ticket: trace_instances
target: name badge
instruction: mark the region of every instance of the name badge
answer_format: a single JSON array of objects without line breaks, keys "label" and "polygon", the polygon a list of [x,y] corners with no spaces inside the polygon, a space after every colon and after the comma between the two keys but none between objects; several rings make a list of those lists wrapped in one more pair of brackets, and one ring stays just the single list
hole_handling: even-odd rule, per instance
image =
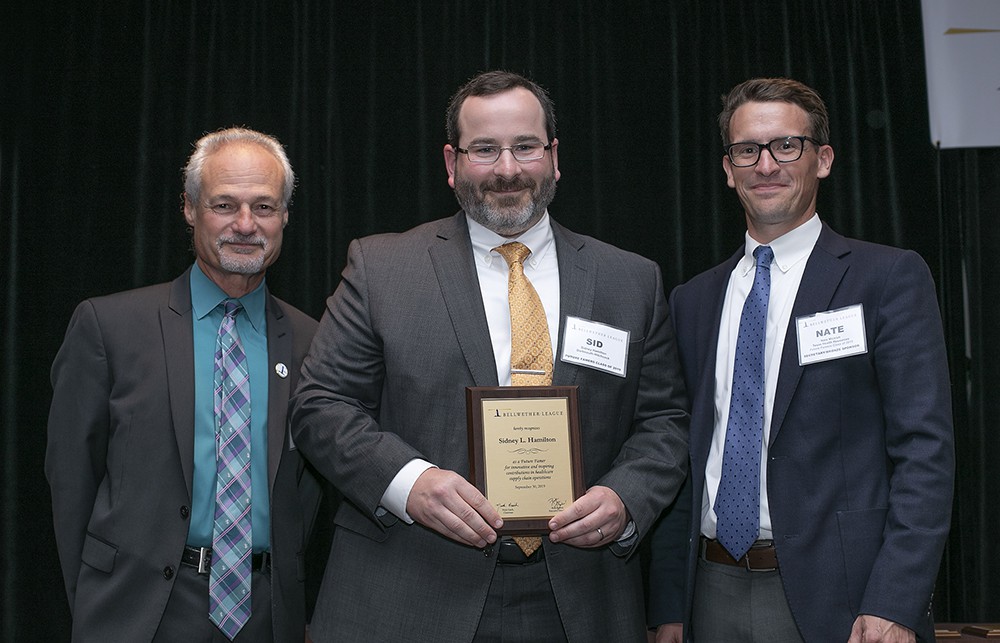
[{"label": "name badge", "polygon": [[867,347],[862,304],[858,304],[840,309],[822,312],[796,318],[799,366],[866,353]]},{"label": "name badge", "polygon": [[627,361],[630,331],[576,317],[567,317],[563,339],[562,361],[624,377]]}]

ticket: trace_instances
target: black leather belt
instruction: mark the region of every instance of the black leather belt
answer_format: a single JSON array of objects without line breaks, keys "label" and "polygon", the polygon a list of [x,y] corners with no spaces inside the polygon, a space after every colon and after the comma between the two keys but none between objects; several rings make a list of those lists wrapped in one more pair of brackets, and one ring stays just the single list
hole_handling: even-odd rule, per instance
[{"label": "black leather belt", "polygon": [[731,555],[719,541],[701,536],[701,557],[708,561],[733,566],[741,567],[750,571],[773,571],[778,569],[778,561],[773,540],[759,540],[754,543],[745,555],[738,560],[734,559]]},{"label": "black leather belt", "polygon": [[[209,574],[210,570],[212,555],[212,550],[209,548],[204,548],[185,546],[180,563],[197,568],[199,574]],[[253,554],[251,563],[252,571],[265,571],[270,568],[271,562],[271,556],[269,551],[257,554]]]},{"label": "black leather belt", "polygon": [[544,548],[540,547],[534,552],[530,556],[526,556],[519,546],[512,538],[506,536],[501,538],[498,544],[498,562],[504,564],[512,564],[519,565],[532,564],[540,561],[544,559]]}]

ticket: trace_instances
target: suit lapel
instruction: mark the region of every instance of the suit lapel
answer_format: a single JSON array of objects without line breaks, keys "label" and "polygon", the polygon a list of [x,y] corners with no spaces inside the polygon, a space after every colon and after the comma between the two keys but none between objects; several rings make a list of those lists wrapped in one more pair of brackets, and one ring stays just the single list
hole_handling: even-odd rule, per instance
[{"label": "suit lapel", "polygon": [[[278,303],[268,292],[265,301],[265,308],[267,323],[268,415],[267,425],[268,465],[268,489],[272,489],[285,441],[290,382],[290,378],[287,374],[288,365],[291,361],[292,339],[288,321]],[[280,364],[285,367],[286,377],[278,376],[276,368]]]},{"label": "suit lapel", "polygon": [[460,212],[454,217],[444,220],[428,249],[431,261],[453,329],[474,382],[478,386],[498,386],[496,366],[470,239],[464,213]]},{"label": "suit lapel", "polygon": [[559,271],[560,297],[560,319],[554,359],[553,385],[572,385],[576,380],[579,370],[578,366],[560,361],[560,357],[567,316],[571,316],[589,320],[592,316],[593,310],[598,268],[592,253],[588,252],[585,247],[585,238],[568,230],[557,223],[550,216],[550,224],[554,235]]},{"label": "suit lapel", "polygon": [[[696,415],[705,419],[707,425],[701,430],[691,432],[691,447],[698,462],[706,462],[714,430],[717,353],[722,313],[731,273],[744,253],[743,247],[724,263],[714,268],[707,285],[702,288],[696,303],[700,311],[695,313],[698,327],[687,332],[693,332],[698,339],[696,346],[695,362],[698,366],[696,390],[702,393],[691,403],[702,411]],[[705,318],[701,315],[700,310],[707,312]],[[704,470],[703,466],[699,471],[703,476]]]},{"label": "suit lapel", "polygon": [[772,412],[769,443],[773,443],[779,431],[804,369],[798,364],[798,347],[796,329],[796,318],[829,309],[832,299],[851,263],[844,258],[851,252],[843,238],[824,224],[821,233],[813,250],[808,259],[796,296],[786,333]]},{"label": "suit lapel", "polygon": [[168,304],[160,308],[160,319],[167,376],[167,387],[171,411],[171,417],[184,477],[189,496],[192,492],[194,439],[194,369],[192,311],[189,268],[170,285]]}]

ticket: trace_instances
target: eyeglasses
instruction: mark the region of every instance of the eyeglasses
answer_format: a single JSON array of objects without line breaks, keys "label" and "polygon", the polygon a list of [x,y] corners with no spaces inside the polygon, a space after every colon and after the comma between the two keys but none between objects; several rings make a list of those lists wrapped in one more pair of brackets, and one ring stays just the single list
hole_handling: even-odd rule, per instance
[{"label": "eyeglasses", "polygon": [[789,163],[798,160],[802,155],[806,141],[819,145],[824,145],[819,140],[806,136],[788,136],[790,137],[777,138],[763,144],[752,142],[738,142],[726,146],[725,150],[732,165],[736,167],[748,167],[755,166],[759,161],[762,150],[767,149],[775,161],[779,163]]},{"label": "eyeglasses", "polygon": [[472,164],[492,164],[497,161],[504,150],[509,150],[517,162],[526,162],[538,160],[544,157],[545,151],[551,149],[551,144],[543,144],[539,141],[533,142],[524,142],[505,147],[490,144],[472,145],[466,149],[455,146],[456,152],[466,154]]}]

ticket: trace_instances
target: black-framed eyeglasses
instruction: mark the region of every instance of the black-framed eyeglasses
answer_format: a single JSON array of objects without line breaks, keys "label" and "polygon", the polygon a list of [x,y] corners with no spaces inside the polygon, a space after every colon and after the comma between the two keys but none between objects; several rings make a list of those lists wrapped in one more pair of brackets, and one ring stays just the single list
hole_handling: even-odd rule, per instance
[{"label": "black-framed eyeglasses", "polygon": [[518,143],[510,146],[503,147],[491,144],[485,144],[471,145],[466,149],[455,146],[456,152],[466,154],[471,162],[477,164],[494,164],[499,158],[503,151],[509,150],[517,162],[527,162],[542,159],[546,151],[551,149],[552,144],[544,144],[539,141]]},{"label": "black-framed eyeglasses", "polygon": [[819,146],[824,144],[816,139],[806,136],[789,136],[787,137],[777,138],[763,144],[749,141],[733,143],[725,147],[726,154],[734,167],[748,167],[755,166],[759,161],[762,150],[767,149],[775,161],[779,163],[789,163],[800,159],[807,141]]}]

